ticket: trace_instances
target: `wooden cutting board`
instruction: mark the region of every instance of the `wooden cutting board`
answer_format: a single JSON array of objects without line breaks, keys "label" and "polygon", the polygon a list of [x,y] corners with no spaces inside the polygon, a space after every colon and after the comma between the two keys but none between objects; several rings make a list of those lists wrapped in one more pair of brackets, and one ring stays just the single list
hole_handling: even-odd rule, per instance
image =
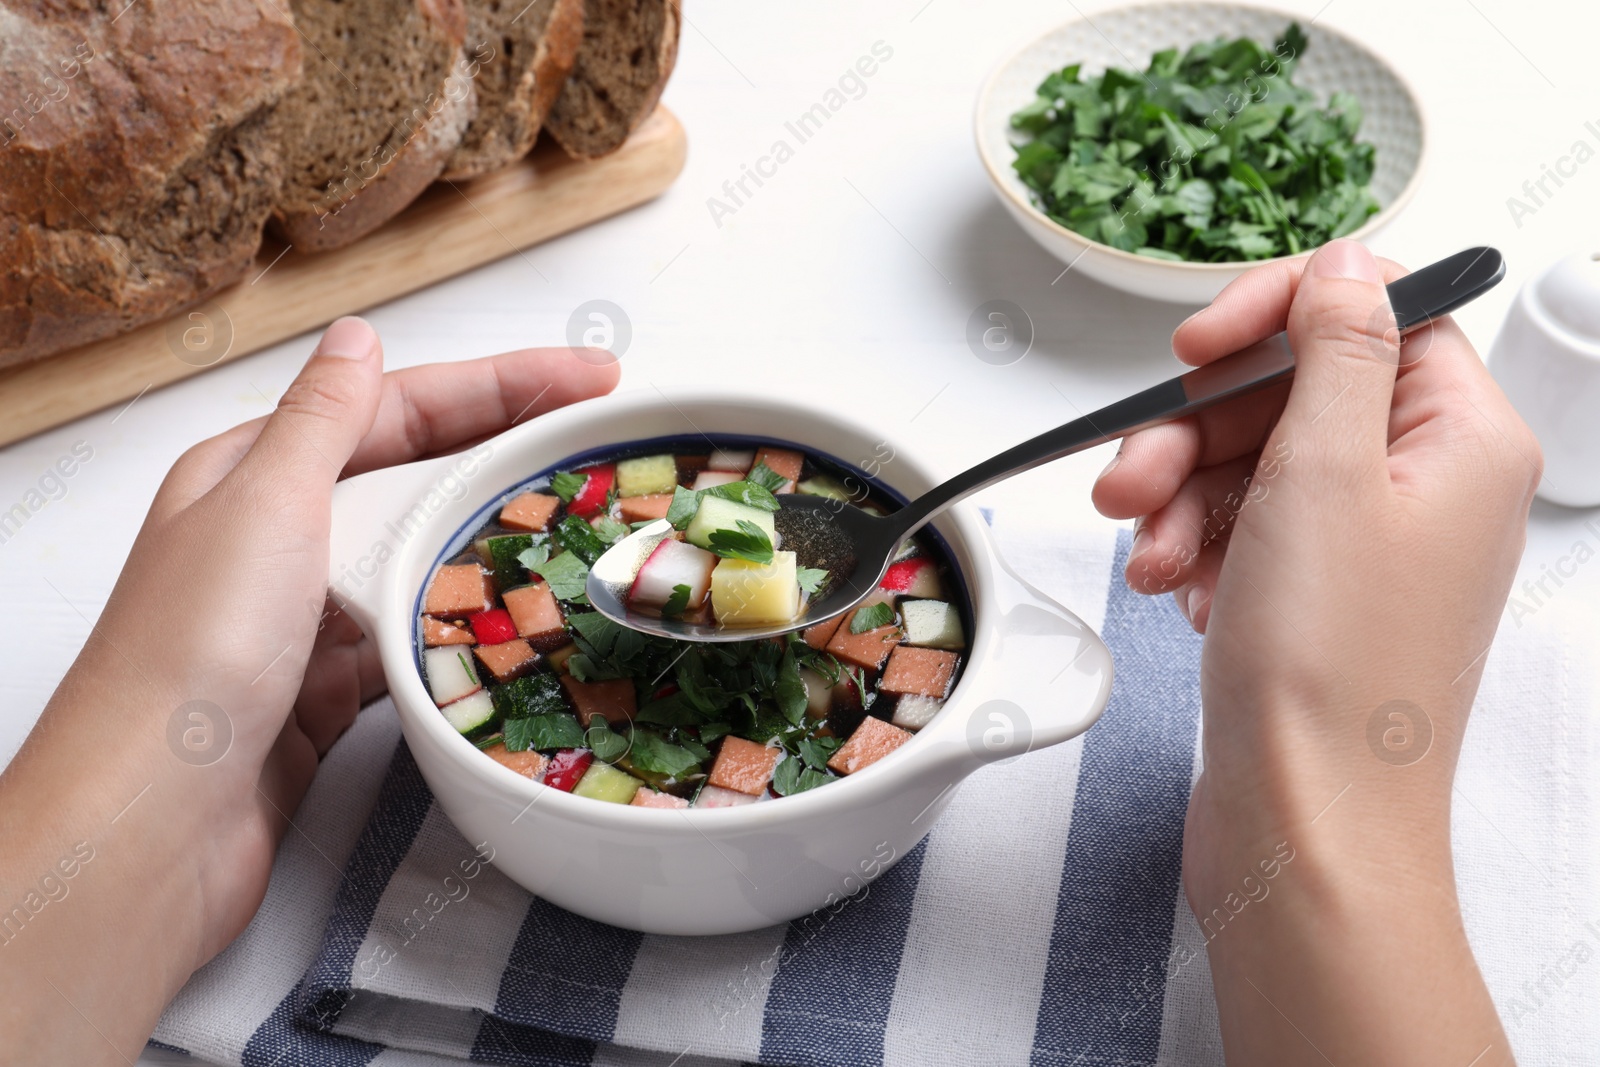
[{"label": "wooden cutting board", "polygon": [[337,318],[379,304],[648,201],[663,192],[680,173],[687,154],[683,126],[666,108],[658,108],[617,153],[581,164],[544,141],[522,162],[471,182],[436,183],[399,216],[347,248],[331,253],[302,254],[270,241],[244,280],[202,304],[158,323],[35,362],[0,371],[0,445],[4,445],[323,326]]}]

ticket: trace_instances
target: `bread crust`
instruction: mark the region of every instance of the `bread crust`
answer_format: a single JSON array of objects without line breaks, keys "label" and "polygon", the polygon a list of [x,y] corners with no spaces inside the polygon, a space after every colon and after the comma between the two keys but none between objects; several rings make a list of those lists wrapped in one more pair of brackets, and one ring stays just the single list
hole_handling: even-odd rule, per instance
[{"label": "bread crust", "polygon": [[265,0],[210,0],[205,5],[140,4],[113,18],[99,9],[62,0],[0,0],[0,366],[21,363],[132,329],[208,296],[241,278],[254,259],[281,174],[271,109],[300,74],[300,40],[287,16]]},{"label": "bread crust", "polygon": [[[430,27],[456,50],[458,58],[437,90],[418,106],[430,114],[399,148],[377,164],[371,177],[357,172],[331,194],[326,187],[316,197],[304,198],[300,189],[286,188],[273,219],[273,229],[299,252],[331,251],[352,243],[399,213],[439,177],[459,144],[476,109],[476,96],[469,67],[459,52],[465,37],[466,19],[463,0],[416,0],[418,10]],[[358,164],[362,169],[377,156]]]},{"label": "bread crust", "polygon": [[[654,50],[657,73],[655,81],[625,114],[615,115],[600,137],[587,140],[578,126],[578,107],[574,102],[577,92],[570,80],[553,107],[545,127],[568,155],[581,160],[598,158],[619,149],[627,138],[654,110],[674,69],[681,29],[682,15],[682,0],[642,0],[661,4],[662,10],[662,31],[658,39],[644,43]],[[580,52],[577,65],[584,63],[584,55]]]},{"label": "bread crust", "polygon": [[[576,61],[583,40],[584,24],[584,0],[554,0],[551,13],[536,48],[534,57],[519,77],[517,86],[509,96],[523,105],[524,116],[514,138],[492,142],[486,139],[475,145],[464,143],[456,150],[443,177],[447,180],[466,180],[494,171],[523,157],[531,148]],[[479,120],[487,119],[480,99]]]}]

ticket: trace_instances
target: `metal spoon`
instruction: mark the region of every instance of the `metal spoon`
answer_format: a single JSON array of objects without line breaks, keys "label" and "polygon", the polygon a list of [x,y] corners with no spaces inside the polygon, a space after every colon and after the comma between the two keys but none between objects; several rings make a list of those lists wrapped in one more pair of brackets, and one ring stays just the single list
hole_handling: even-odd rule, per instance
[{"label": "metal spoon", "polygon": [[[879,516],[827,497],[793,494],[778,495],[779,509],[773,516],[783,549],[796,552],[800,565],[828,569],[830,581],[798,617],[784,624],[760,627],[704,625],[630,611],[624,598],[644,561],[674,527],[664,518],[638,530],[609,549],[590,569],[586,593],[597,610],[627,627],[658,636],[699,642],[724,642],[768,638],[808,627],[850,610],[878,586],[903,541],[953,503],[1010,476],[1150,426],[1170,421],[1292,377],[1295,362],[1285,334],[1281,334],[1140,392],[1013,447],[939,485],[891,515]],[[1504,262],[1497,249],[1469,248],[1389,284],[1387,290],[1397,327],[1403,334],[1454,310],[1495,286],[1504,277]]]}]

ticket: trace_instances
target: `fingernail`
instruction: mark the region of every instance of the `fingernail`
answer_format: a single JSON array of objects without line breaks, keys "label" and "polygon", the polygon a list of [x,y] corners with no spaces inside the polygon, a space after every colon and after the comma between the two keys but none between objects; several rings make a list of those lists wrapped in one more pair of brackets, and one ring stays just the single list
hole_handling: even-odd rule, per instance
[{"label": "fingernail", "polygon": [[371,355],[375,347],[376,335],[370,325],[359,317],[343,317],[331,324],[322,336],[313,355],[354,360],[362,360]]},{"label": "fingernail", "polygon": [[1202,588],[1197,585],[1192,585],[1186,595],[1186,615],[1192,625],[1199,610],[1205,605],[1207,597]]},{"label": "fingernail", "polygon": [[1120,462],[1122,458],[1122,451],[1120,446],[1118,450],[1096,479],[1096,481],[1104,479]]},{"label": "fingernail", "polygon": [[1312,273],[1320,277],[1337,277],[1371,283],[1381,283],[1382,277],[1376,260],[1366,248],[1358,242],[1340,239],[1323,246],[1313,255],[1311,265]]},{"label": "fingernail", "polygon": [[1142,525],[1135,529],[1133,540],[1130,548],[1129,559],[1130,563],[1139,558],[1152,547],[1154,540],[1153,534]]}]

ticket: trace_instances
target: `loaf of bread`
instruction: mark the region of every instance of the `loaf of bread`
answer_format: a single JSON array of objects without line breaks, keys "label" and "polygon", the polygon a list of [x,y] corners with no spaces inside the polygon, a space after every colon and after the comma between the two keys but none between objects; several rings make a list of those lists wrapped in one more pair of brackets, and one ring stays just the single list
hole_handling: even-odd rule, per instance
[{"label": "loaf of bread", "polygon": [[674,67],[682,19],[681,0],[586,0],[584,41],[575,66],[546,121],[546,128],[568,154],[580,159],[592,159],[615,151],[653,110]]},{"label": "loaf of bread", "polygon": [[530,150],[550,109],[573,66],[583,38],[584,0],[468,0],[467,64],[475,79],[479,107],[444,175],[451,180],[468,179],[496,170],[524,156]]},{"label": "loaf of bread", "polygon": [[274,106],[299,77],[302,44],[289,17],[271,0],[225,0],[103,5],[80,0],[0,0],[0,367],[107,337],[157,319],[239,280],[251,264],[280,186],[281,160]]},{"label": "loaf of bread", "polygon": [[281,105],[286,163],[284,190],[273,220],[276,231],[299,251],[325,251],[344,246],[396,215],[445,170],[477,108],[475,87],[461,51],[468,24],[463,0],[293,0],[294,21],[308,43],[303,76]]}]

